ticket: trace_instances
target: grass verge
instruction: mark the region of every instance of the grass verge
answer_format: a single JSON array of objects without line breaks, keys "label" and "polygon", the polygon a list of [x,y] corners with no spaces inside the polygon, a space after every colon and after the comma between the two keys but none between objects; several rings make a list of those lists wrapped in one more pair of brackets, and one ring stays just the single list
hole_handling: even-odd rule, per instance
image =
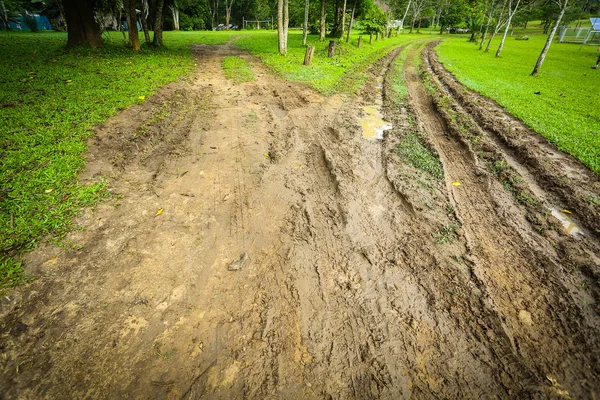
[{"label": "grass verge", "polygon": [[597,57],[597,48],[570,44],[553,43],[539,76],[535,77],[529,76],[545,41],[545,36],[517,30],[515,36],[526,34],[531,38],[527,41],[518,41],[513,37],[508,37],[501,58],[493,57],[498,41],[491,46],[493,53],[484,53],[463,37],[449,37],[436,48],[440,61],[466,86],[496,101],[508,111],[555,144],[557,148],[574,156],[594,172],[600,175],[600,108],[596,105],[600,104],[600,70],[590,69]]}]

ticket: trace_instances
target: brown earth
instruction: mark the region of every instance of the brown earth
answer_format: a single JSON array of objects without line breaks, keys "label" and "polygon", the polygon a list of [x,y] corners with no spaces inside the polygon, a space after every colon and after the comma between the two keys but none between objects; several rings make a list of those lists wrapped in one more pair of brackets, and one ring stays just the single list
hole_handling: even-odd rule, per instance
[{"label": "brown earth", "polygon": [[[422,46],[415,44],[394,51],[374,64],[359,96],[323,96],[273,75],[258,61],[230,46],[196,46],[199,68],[192,78],[165,86],[143,104],[133,106],[99,126],[89,148],[89,162],[81,181],[105,177],[114,195],[107,203],[83,214],[67,248],[44,246],[26,257],[28,272],[40,279],[5,295],[0,305],[0,397],[5,398],[493,398],[596,398],[600,395],[599,274],[597,210],[585,202],[586,196],[599,196],[599,179],[488,101],[461,87],[426,48],[423,74],[414,66]],[[383,113],[395,126],[381,141],[365,141],[359,122],[363,107],[378,97],[376,81],[383,76]],[[443,165],[443,178],[416,168],[396,149],[413,134]],[[257,80],[239,85],[225,79],[220,66],[224,55],[238,54],[250,62]],[[404,52],[408,98],[399,102],[392,91],[394,59]],[[552,207],[569,208],[585,235],[572,236],[546,210]],[[249,256],[245,263],[232,263],[245,253]],[[433,95],[425,90],[423,75]]]}]

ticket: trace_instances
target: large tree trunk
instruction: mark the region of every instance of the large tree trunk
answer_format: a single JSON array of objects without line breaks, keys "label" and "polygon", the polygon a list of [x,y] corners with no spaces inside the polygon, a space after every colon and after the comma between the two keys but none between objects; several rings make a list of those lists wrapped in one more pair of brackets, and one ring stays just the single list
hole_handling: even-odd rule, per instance
[{"label": "large tree trunk", "polygon": [[287,46],[288,26],[289,22],[288,5],[288,0],[278,0],[278,50],[281,55],[287,55]]},{"label": "large tree trunk", "polygon": [[568,0],[562,0],[565,2],[561,6],[561,10],[552,30],[548,38],[532,72],[531,76],[537,76],[542,65],[544,61],[553,39],[559,26],[568,4]]},{"label": "large tree trunk", "polygon": [[305,0],[304,16],[303,35],[303,39],[302,41],[303,45],[306,45],[307,41],[308,28],[309,16],[309,0]]},{"label": "large tree trunk", "polygon": [[516,12],[519,6],[520,0],[518,0],[513,11],[512,6],[512,0],[509,0],[509,14],[505,30],[502,38],[496,53],[495,57],[500,57],[509,29],[511,24],[512,19]]},{"label": "large tree trunk", "polygon": [[326,0],[321,0],[321,7],[320,28],[320,41],[324,41],[326,34]]},{"label": "large tree trunk", "polygon": [[134,51],[140,51],[140,44],[138,31],[137,27],[136,4],[135,0],[125,0],[125,4],[127,13],[128,31],[129,38],[129,42],[131,46]]},{"label": "large tree trunk", "polygon": [[142,0],[142,11],[140,20],[141,20],[142,27],[144,34],[146,44],[150,46],[151,42],[148,26],[147,17],[148,19],[149,9],[148,0]]},{"label": "large tree trunk", "polygon": [[344,0],[343,4],[341,20],[341,31],[340,38],[343,39],[345,31],[345,20],[346,14],[347,0]]},{"label": "large tree trunk", "polygon": [[154,28],[153,45],[160,48],[163,44],[163,17],[164,4],[165,0],[156,0],[156,6],[155,15]]},{"label": "large tree trunk", "polygon": [[[346,40],[346,42],[349,42],[351,34],[353,23],[355,12],[356,7],[357,3],[357,0],[354,0],[354,2],[352,10],[351,17],[348,29]],[[359,46],[360,48],[360,43]]]},{"label": "large tree trunk", "polygon": [[90,0],[62,0],[65,12],[65,16],[68,29],[68,38],[67,45],[71,47],[83,44],[87,44],[93,48],[96,48],[102,45],[102,38],[100,28],[94,17],[93,2]]}]

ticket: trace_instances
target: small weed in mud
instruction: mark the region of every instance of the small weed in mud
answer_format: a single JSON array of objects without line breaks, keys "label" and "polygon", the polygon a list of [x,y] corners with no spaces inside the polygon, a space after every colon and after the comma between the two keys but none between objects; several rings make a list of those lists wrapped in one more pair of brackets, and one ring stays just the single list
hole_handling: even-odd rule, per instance
[{"label": "small weed in mud", "polygon": [[233,79],[236,84],[253,81],[256,79],[247,62],[247,61],[237,56],[227,56],[222,60],[222,65],[225,75],[229,79]]},{"label": "small weed in mud", "polygon": [[393,83],[392,88],[394,95],[394,104],[398,106],[405,102],[408,94],[408,90],[404,76],[404,63],[406,60],[408,52],[409,51],[405,50],[395,60],[393,68],[394,68]]},{"label": "small weed in mud", "polygon": [[595,197],[590,195],[591,196],[587,196],[587,199],[594,204],[600,206],[600,200],[596,198]]},{"label": "small weed in mud", "polygon": [[415,168],[427,173],[437,179],[441,179],[443,176],[443,169],[441,163],[426,147],[422,145],[416,133],[410,133],[398,144],[398,153],[400,157],[406,160],[411,167]]},{"label": "small weed in mud", "polygon": [[440,228],[437,233],[433,235],[435,240],[436,244],[440,245],[447,244],[452,244],[456,240],[457,236],[456,232],[457,226],[453,224],[449,225],[445,225]]}]

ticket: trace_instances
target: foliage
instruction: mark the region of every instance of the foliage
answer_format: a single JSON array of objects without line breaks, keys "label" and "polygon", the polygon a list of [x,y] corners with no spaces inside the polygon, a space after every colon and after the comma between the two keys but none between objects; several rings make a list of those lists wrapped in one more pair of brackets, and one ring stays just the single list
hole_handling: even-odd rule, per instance
[{"label": "foliage", "polygon": [[443,176],[443,169],[440,160],[433,155],[421,142],[417,134],[411,133],[403,138],[398,147],[398,152],[399,156],[406,160],[408,164],[412,167],[427,173],[437,179],[441,179]]},{"label": "foliage", "polygon": [[511,113],[552,142],[560,149],[576,157],[596,173],[600,175],[600,110],[597,106],[600,102],[600,93],[594,89],[600,86],[600,72],[589,67],[595,63],[597,55],[595,48],[568,44],[555,43],[547,57],[544,69],[538,77],[530,77],[531,68],[534,64],[545,41],[545,37],[541,35],[530,35],[530,41],[512,41],[506,45],[502,58],[495,58],[490,54],[478,52],[473,45],[459,38],[444,41],[437,49],[440,59],[451,72],[468,87],[495,100]]},{"label": "foliage", "polygon": [[363,28],[366,33],[375,33],[383,31],[387,23],[387,15],[377,6],[373,4],[367,12],[362,20],[362,24]]}]

